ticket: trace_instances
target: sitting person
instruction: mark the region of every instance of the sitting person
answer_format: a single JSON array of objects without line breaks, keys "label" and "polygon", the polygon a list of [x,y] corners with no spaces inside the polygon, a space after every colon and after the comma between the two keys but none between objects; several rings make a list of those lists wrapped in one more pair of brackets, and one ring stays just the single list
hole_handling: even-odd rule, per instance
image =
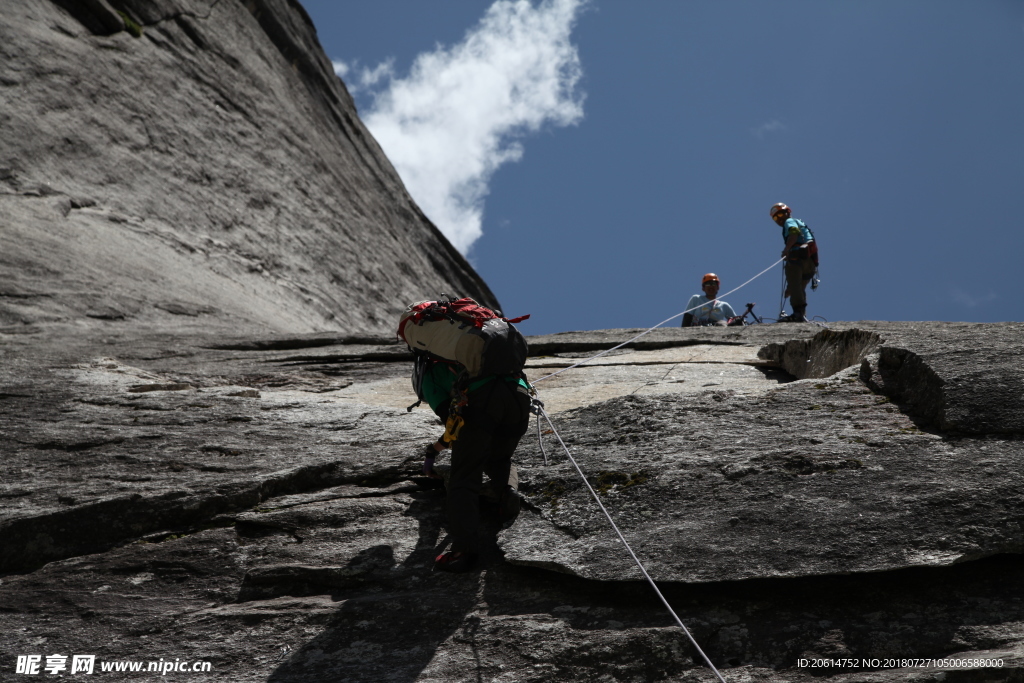
[{"label": "sitting person", "polygon": [[686,312],[683,317],[681,327],[716,325],[723,326],[734,324],[733,320],[738,320],[741,325],[743,320],[737,316],[733,308],[726,302],[716,300],[720,285],[720,281],[715,273],[706,273],[702,279],[702,286],[703,294],[697,294],[691,297],[686,307]]}]

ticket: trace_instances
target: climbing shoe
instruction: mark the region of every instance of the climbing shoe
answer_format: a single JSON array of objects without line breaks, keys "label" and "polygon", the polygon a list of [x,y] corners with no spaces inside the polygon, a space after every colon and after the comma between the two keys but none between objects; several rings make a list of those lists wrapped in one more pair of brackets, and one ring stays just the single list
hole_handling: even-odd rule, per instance
[{"label": "climbing shoe", "polygon": [[792,315],[790,317],[790,322],[809,322],[805,315],[806,309],[806,305],[801,306],[794,306]]},{"label": "climbing shoe", "polygon": [[499,497],[498,506],[498,516],[500,521],[504,524],[513,522],[518,516],[521,510],[521,499],[516,489],[508,484],[501,493]]},{"label": "climbing shoe", "polygon": [[436,557],[434,565],[434,570],[455,573],[462,573],[471,571],[476,562],[477,558],[477,554],[473,553],[467,553],[456,551],[448,551]]}]

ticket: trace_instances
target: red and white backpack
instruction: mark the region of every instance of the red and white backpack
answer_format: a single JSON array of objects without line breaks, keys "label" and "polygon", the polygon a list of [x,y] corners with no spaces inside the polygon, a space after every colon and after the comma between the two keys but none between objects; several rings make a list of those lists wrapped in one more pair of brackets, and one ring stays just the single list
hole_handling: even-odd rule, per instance
[{"label": "red and white backpack", "polygon": [[437,358],[458,363],[464,367],[470,379],[495,374],[514,374],[522,371],[527,357],[527,345],[523,336],[513,324],[529,318],[529,315],[511,319],[504,318],[470,298],[462,298],[455,300],[422,301],[409,306],[399,319],[398,334],[413,350],[423,351]]}]

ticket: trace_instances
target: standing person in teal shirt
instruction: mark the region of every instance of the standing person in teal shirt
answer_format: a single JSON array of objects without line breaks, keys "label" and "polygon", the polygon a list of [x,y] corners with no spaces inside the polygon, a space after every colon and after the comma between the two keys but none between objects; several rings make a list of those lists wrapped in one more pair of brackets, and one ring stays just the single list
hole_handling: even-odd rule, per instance
[{"label": "standing person in teal shirt", "polygon": [[695,326],[718,325],[724,326],[730,324],[730,320],[737,317],[733,308],[727,302],[716,300],[720,285],[719,277],[713,273],[706,273],[702,279],[702,286],[703,294],[697,294],[692,296],[686,307],[681,327]]},{"label": "standing person in teal shirt", "polygon": [[817,253],[813,234],[803,221],[792,217],[790,208],[781,202],[771,206],[770,217],[781,227],[785,246],[780,256],[786,259],[784,268],[787,285],[785,295],[789,297],[792,309],[792,315],[780,318],[779,322],[807,322],[806,313],[807,304],[806,288],[817,270]]}]

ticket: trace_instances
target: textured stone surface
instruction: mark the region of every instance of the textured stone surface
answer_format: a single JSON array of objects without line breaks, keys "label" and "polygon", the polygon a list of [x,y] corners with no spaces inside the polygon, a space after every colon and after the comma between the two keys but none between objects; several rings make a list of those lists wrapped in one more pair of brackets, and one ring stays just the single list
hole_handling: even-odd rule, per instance
[{"label": "textured stone surface", "polygon": [[[696,396],[623,397],[563,416],[555,422],[575,457],[585,464],[593,486],[603,488],[603,500],[658,580],[692,582],[881,571],[911,566],[947,564],[1024,549],[1024,533],[1017,512],[1024,507],[1021,442],[1016,439],[986,441],[946,439],[942,434],[923,432],[891,402],[863,387],[856,367],[824,380],[802,380],[761,396],[742,397],[721,390]],[[520,468],[539,513],[528,515],[502,537],[507,561],[564,570],[585,578],[611,580],[639,578],[638,570],[624,558],[603,516],[563,455],[552,466]],[[536,463],[534,443],[523,448],[523,459]]]},{"label": "textured stone surface", "polygon": [[[488,541],[478,571],[458,576],[431,573],[432,558],[447,545],[441,488],[419,476],[419,450],[441,432],[431,412],[410,405],[409,351],[392,340],[394,314],[411,300],[443,290],[494,302],[486,287],[419,212],[357,117],[299,4],[282,0],[13,0],[0,23],[0,237],[0,680],[14,679],[18,656],[94,655],[103,680],[157,680],[157,673],[103,672],[112,662],[210,662],[212,671],[170,677],[230,681],[707,681],[716,680],[637,571],[547,428],[528,434],[517,455],[525,508],[515,524],[502,530],[490,503],[481,500]],[[1024,424],[1023,325],[865,322],[658,330],[583,366],[545,377],[643,330],[569,332],[532,338],[529,366],[559,434],[684,623],[729,681],[1024,681]],[[998,659],[1002,666],[978,667],[974,658]]]},{"label": "textured stone surface", "polygon": [[[0,552],[7,573],[0,577],[0,665],[8,674],[18,654],[96,654],[100,661],[210,660],[213,678],[235,681],[714,680],[609,530],[549,433],[543,436],[550,463],[545,467],[533,425],[517,456],[527,505],[515,524],[501,531],[493,509],[481,502],[491,539],[480,571],[458,576],[431,573],[432,558],[446,543],[441,491],[418,478],[418,449],[441,429],[422,407],[406,413],[408,356],[399,345],[320,335],[242,338],[148,335],[58,337],[46,333],[5,336],[0,386],[2,449]],[[970,341],[956,324],[836,324],[828,335],[811,326],[779,325],[741,330],[658,330],[638,349],[629,348],[558,376],[580,394],[632,386],[619,397],[554,412],[551,418],[630,542],[694,637],[730,681],[867,681],[1016,681],[1024,668],[1021,435],[948,433],[921,423],[915,407],[872,389],[874,359],[888,347],[946,361],[940,345],[952,337],[989,349],[1019,338],[1018,325],[977,326]],[[531,378],[537,379],[583,352],[630,338],[630,330],[532,338]],[[955,657],[1002,658],[1004,667],[953,672],[943,665],[816,670],[799,666],[800,659]],[[798,380],[770,363],[772,344],[795,344],[853,364],[830,377]],[[864,362],[844,356],[848,329],[879,336]],[[923,368],[944,382],[969,370],[950,361]],[[963,392],[961,410],[983,407],[989,398]],[[730,387],[698,385],[724,371],[734,378]],[[984,376],[987,360],[977,358],[971,371]],[[1019,395],[1006,408],[1021,410]]]},{"label": "textured stone surface", "polygon": [[[807,340],[798,340],[766,347],[759,356],[783,367],[796,376],[822,377],[835,371],[836,367],[876,349],[877,353],[864,358],[862,377],[871,387],[912,408],[916,419],[943,431],[977,434],[1000,433],[1012,434],[1024,432],[1024,412],[1021,408],[1021,398],[1024,394],[1024,349],[1020,343],[1024,335],[1024,325],[1017,323],[995,325],[963,323],[935,325],[924,323],[887,323],[875,342],[872,324],[853,326],[857,329],[836,333],[827,331]],[[816,359],[844,358],[842,363],[827,363]],[[836,350],[820,352],[830,347]]]},{"label": "textured stone surface", "polygon": [[[95,0],[91,2],[13,0],[5,4],[0,31],[0,213],[5,217],[0,228],[0,329],[25,332],[53,324],[116,329],[127,321],[156,328],[202,331],[252,329],[293,333],[335,329],[347,334],[388,333],[403,305],[447,290],[497,304],[485,284],[411,201],[396,173],[357,116],[352,100],[320,48],[312,25],[299,3],[282,0]],[[137,36],[125,28],[124,15],[138,27]]]}]

